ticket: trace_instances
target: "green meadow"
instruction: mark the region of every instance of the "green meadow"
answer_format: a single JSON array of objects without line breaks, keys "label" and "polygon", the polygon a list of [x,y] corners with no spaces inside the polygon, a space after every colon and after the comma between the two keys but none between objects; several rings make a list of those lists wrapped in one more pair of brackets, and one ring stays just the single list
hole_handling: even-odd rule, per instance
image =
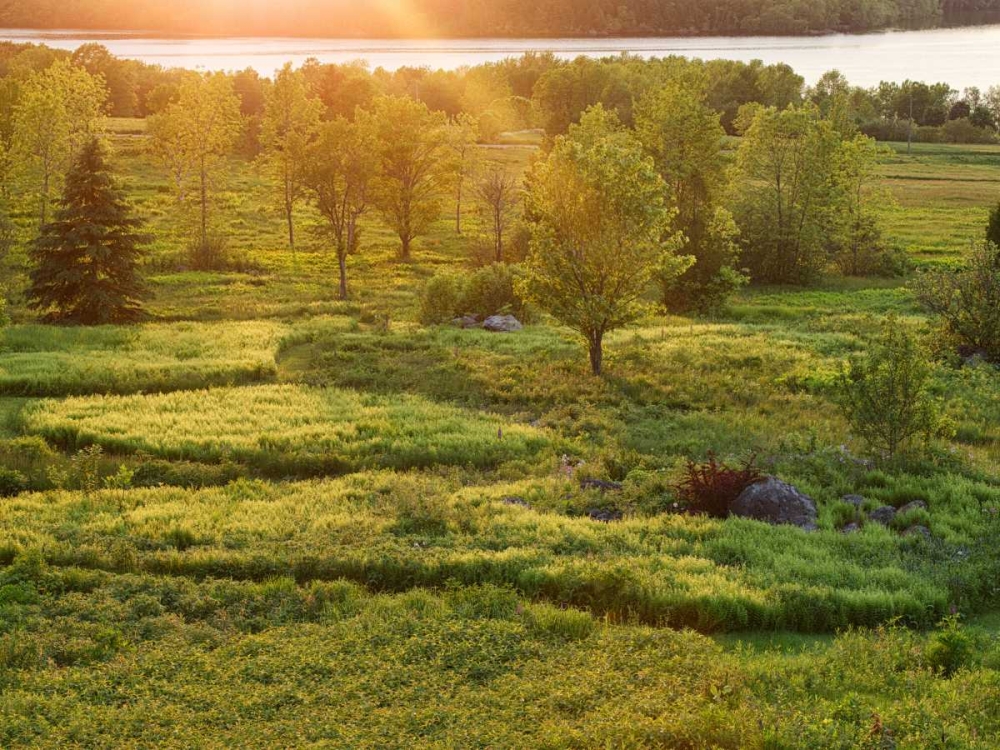
[{"label": "green meadow", "polygon": [[[654,316],[608,337],[605,378],[591,378],[580,340],[542,315],[514,335],[418,324],[420,290],[438,270],[464,270],[481,219],[469,208],[459,237],[451,206],[403,263],[392,235],[372,217],[365,218],[360,252],[349,257],[350,300],[335,300],[337,264],[309,208],[299,211],[301,248],[286,250],[277,202],[254,166],[233,157],[212,215],[229,239],[230,271],[188,269],[183,226],[168,182],[141,148],[141,127],[126,120],[114,122],[117,167],[156,237],[143,272],[154,293],[150,321],[130,327],[60,328],[39,325],[17,299],[0,340],[0,500],[0,747],[709,748],[995,748],[1000,742],[1000,375],[987,365],[934,362],[932,389],[950,425],[924,457],[889,466],[873,463],[834,403],[833,382],[848,357],[866,348],[878,318],[891,313],[917,334],[931,330],[908,279],[826,279],[812,288],[748,286],[712,317]],[[958,260],[977,236],[1000,193],[1000,146],[895,145],[883,169],[888,233],[920,267]],[[678,513],[675,489],[685,463],[713,454],[733,464],[748,459],[814,497],[819,513],[817,532]],[[863,495],[863,510],[924,502],[886,528],[870,522],[854,535],[839,530],[859,512],[842,497]],[[537,151],[529,133],[483,155],[524,168]],[[900,533],[916,523],[929,528],[930,538]],[[607,524],[591,517],[609,509],[622,517]],[[586,480],[619,483],[607,491]]]}]

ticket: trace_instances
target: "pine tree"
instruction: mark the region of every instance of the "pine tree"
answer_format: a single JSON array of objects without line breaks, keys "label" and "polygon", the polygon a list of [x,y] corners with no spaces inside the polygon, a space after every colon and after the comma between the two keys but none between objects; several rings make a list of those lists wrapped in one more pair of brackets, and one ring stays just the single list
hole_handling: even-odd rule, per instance
[{"label": "pine tree", "polygon": [[89,325],[134,322],[143,316],[141,303],[147,292],[137,273],[137,263],[143,252],[144,237],[140,232],[142,222],[134,216],[124,194],[117,185],[103,144],[94,138],[83,147],[68,173],[63,194],[52,222],[46,224],[32,246],[36,265],[31,274],[31,285],[28,293],[30,306],[45,313],[48,321]]}]

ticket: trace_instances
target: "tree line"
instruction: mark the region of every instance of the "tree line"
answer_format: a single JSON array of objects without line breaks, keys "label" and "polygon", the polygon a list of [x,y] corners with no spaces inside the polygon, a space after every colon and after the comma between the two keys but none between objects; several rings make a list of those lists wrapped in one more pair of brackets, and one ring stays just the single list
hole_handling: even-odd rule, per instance
[{"label": "tree line", "polygon": [[[339,264],[338,296],[348,297],[348,258],[363,251],[363,217],[373,214],[397,236],[400,261],[412,259],[416,241],[453,206],[456,234],[463,233],[463,209],[471,199],[482,218],[468,244],[473,261],[500,269],[484,280],[502,291],[490,305],[534,303],[586,338],[595,374],[602,369],[602,338],[650,309],[654,286],[660,306],[674,312],[711,311],[747,281],[806,285],[833,267],[847,275],[895,275],[905,268],[904,254],[885,239],[878,212],[888,201],[876,177],[882,150],[849,116],[855,90],[831,84],[794,98],[787,68],[742,67],[768,81],[775,102],[749,101],[739,107],[729,126],[740,135],[734,158],[728,156],[726,113],[710,103],[713,82],[699,65],[673,60],[648,64],[661,75],[659,86],[647,82],[632,99],[590,102],[583,96],[562,112],[566,132],[555,134],[523,178],[481,156],[484,118],[435,110],[419,97],[370,92],[347,114],[331,110],[317,81],[345,83],[340,66],[286,66],[262,89],[259,117],[248,116],[233,75],[187,72],[148,123],[145,144],[169,179],[190,223],[190,259],[195,267],[214,268],[224,243],[213,195],[225,185],[225,164],[252,123],[259,143],[256,157],[283,213],[289,249],[296,251],[296,206],[311,204]],[[24,79],[10,111],[0,166],[6,169],[0,215],[6,228],[26,205],[34,229],[29,247],[31,304],[50,319],[71,322],[120,322],[140,317],[143,288],[136,272],[145,238],[111,172],[101,140],[108,93],[103,80],[72,59],[61,59]],[[516,69],[531,59],[506,63]]]},{"label": "tree line", "polygon": [[677,0],[552,0],[542,3],[525,0],[413,0],[405,4],[360,3],[353,0],[291,0],[277,5],[269,0],[177,0],[167,4],[154,0],[11,0],[0,7],[0,25],[13,28],[62,28],[112,30],[154,29],[161,33],[185,33],[227,36],[363,36],[367,37],[648,35],[747,34],[804,34],[833,31],[861,32],[891,27],[928,27],[971,13],[1000,11],[998,0],[829,0],[803,3],[798,0],[704,0],[694,3]]}]

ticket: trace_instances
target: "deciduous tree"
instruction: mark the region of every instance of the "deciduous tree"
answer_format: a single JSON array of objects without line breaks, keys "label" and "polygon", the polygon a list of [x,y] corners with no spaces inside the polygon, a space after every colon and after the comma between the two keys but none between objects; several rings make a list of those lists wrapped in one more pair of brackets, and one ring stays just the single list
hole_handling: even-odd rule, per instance
[{"label": "deciduous tree", "polygon": [[278,186],[287,227],[289,246],[294,253],[295,248],[294,209],[303,192],[310,151],[309,146],[316,136],[324,108],[322,102],[309,94],[305,78],[301,71],[296,71],[287,63],[276,75],[274,83],[266,92],[261,135],[265,162]]},{"label": "deciduous tree", "polygon": [[359,235],[358,222],[370,205],[371,190],[379,169],[377,127],[371,115],[360,112],[353,123],[340,116],[322,127],[318,139],[308,152],[309,167],[304,177],[315,205],[325,220],[329,235],[333,240],[337,254],[339,271],[339,297],[344,300],[348,294],[346,261],[349,254],[357,250]]},{"label": "deciduous tree", "polygon": [[46,223],[52,193],[58,189],[65,173],[80,147],[101,129],[107,92],[103,80],[90,74],[85,69],[61,59],[42,71],[30,75],[21,87],[19,99],[13,114],[13,150],[15,161],[21,169],[27,189],[38,201],[40,227]]},{"label": "deciduous tree", "polygon": [[239,97],[235,93],[231,79],[222,73],[188,75],[180,85],[177,100],[149,120],[149,130],[153,151],[170,172],[177,188],[179,200],[185,200],[187,184],[192,180],[197,186],[199,201],[199,242],[202,249],[208,245],[210,192],[221,157],[229,153],[240,133],[242,122]]},{"label": "deciduous tree", "polygon": [[376,205],[382,217],[400,239],[400,258],[410,260],[413,240],[422,234],[440,217],[443,199],[451,179],[448,168],[446,120],[443,114],[430,112],[423,103],[408,98],[385,96],[374,101],[372,112],[378,131],[380,173],[375,194]]},{"label": "deciduous tree", "polygon": [[576,330],[587,342],[592,372],[599,376],[603,366],[603,338],[608,332],[632,322],[649,309],[643,298],[656,272],[672,267],[675,273],[685,270],[692,259],[674,254],[682,241],[670,228],[675,212],[666,205],[664,182],[634,136],[621,127],[617,117],[598,106],[589,110],[567,136],[559,137],[547,159],[536,166],[529,177],[529,207],[532,235],[524,288],[530,298],[564,324]]}]

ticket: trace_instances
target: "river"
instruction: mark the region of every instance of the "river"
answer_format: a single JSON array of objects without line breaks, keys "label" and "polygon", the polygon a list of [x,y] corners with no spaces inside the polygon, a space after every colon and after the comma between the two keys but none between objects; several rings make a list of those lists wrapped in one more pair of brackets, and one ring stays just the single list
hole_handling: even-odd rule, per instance
[{"label": "river", "polygon": [[213,70],[236,70],[251,67],[268,76],[287,61],[298,65],[311,56],[330,64],[363,60],[371,66],[394,70],[404,65],[451,69],[502,59],[529,51],[549,51],[567,59],[581,55],[600,57],[626,52],[645,57],[677,55],[707,59],[720,58],[747,61],[758,58],[766,63],[788,63],[811,84],[824,72],[836,67],[855,85],[874,86],[883,80],[900,81],[907,79],[947,83],[955,88],[1000,86],[1000,25],[915,31],[895,31],[858,35],[839,34],[809,37],[712,37],[672,38],[528,39],[470,39],[438,40],[235,38],[160,38],[151,35],[55,31],[0,30],[0,40],[43,43],[68,50],[87,42],[101,42],[115,55],[161,65]]}]

